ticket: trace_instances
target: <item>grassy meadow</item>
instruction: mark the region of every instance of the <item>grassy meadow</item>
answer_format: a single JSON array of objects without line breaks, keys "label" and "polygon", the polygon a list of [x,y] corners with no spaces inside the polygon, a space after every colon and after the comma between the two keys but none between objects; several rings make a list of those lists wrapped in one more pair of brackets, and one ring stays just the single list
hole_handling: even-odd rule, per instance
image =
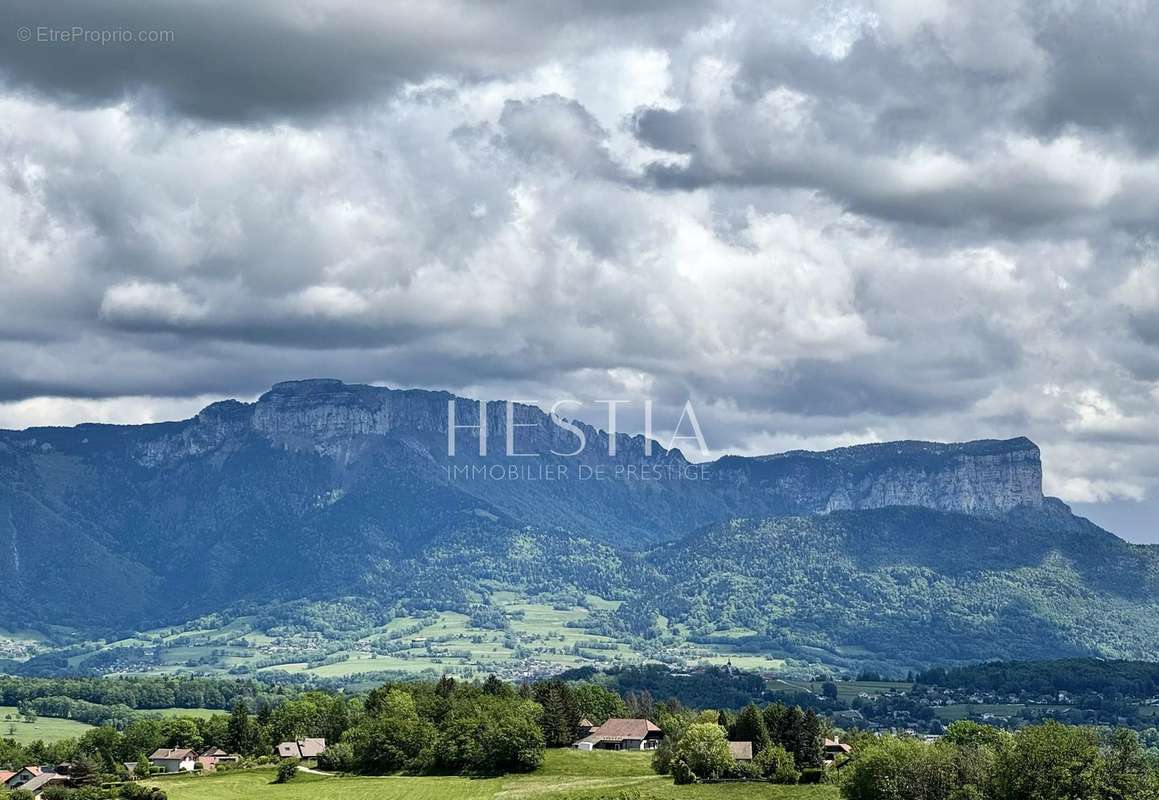
[{"label": "grassy meadow", "polygon": [[0,706],[0,738],[12,738],[21,744],[27,744],[37,740],[48,742],[78,737],[91,727],[84,723],[72,720],[50,717],[38,717],[35,723],[25,723],[15,706]]},{"label": "grassy meadow", "polygon": [[531,774],[484,778],[436,776],[332,777],[301,773],[290,784],[273,785],[273,769],[228,772],[217,775],[163,778],[154,781],[166,791],[170,800],[401,800],[600,800],[619,796],[651,800],[837,800],[837,791],[831,786],[776,786],[764,783],[675,786],[670,777],[655,775],[650,768],[650,754],[548,750],[542,768]]}]

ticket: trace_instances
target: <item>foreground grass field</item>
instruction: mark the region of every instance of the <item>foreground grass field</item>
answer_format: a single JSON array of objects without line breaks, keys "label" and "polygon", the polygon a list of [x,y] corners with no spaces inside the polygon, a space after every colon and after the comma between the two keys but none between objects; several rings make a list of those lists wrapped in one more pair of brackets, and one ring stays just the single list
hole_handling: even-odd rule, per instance
[{"label": "foreground grass field", "polygon": [[694,786],[675,786],[669,777],[655,775],[650,768],[649,754],[609,753],[584,753],[568,750],[548,750],[544,765],[534,773],[493,778],[435,777],[331,777],[301,773],[291,784],[273,785],[273,770],[256,770],[201,776],[157,779],[156,783],[164,788],[171,800],[348,800],[535,800],[542,797],[552,800],[597,800],[621,797],[648,800],[837,800],[837,791],[831,786],[776,786],[768,784],[725,784]]},{"label": "foreground grass field", "polygon": [[17,709],[10,706],[0,706],[0,738],[14,738],[18,743],[25,744],[38,740],[53,742],[61,739],[78,737],[91,727],[84,723],[66,719],[50,717],[38,717],[36,722],[30,724],[23,721]]}]

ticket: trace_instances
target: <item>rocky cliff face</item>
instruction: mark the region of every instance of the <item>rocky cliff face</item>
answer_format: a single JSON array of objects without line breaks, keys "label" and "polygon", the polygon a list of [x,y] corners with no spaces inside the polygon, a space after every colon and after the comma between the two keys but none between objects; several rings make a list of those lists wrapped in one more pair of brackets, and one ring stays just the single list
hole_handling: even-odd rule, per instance
[{"label": "rocky cliff face", "polygon": [[[732,513],[743,516],[750,505],[763,512],[808,514],[902,506],[992,516],[1018,509],[1039,509],[1043,503],[1040,451],[1031,440],[1020,438],[1002,441],[988,440],[957,444],[901,442],[855,446],[824,452],[798,451],[756,458],[725,457],[708,466],[717,485],[690,490],[713,495],[711,516],[719,516],[721,495]],[[280,449],[314,453],[344,465],[356,462],[376,441],[386,436],[421,439],[426,457],[437,462],[447,457],[448,402],[455,401],[458,460],[478,455],[479,402],[445,393],[347,384],[337,380],[319,379],[278,383],[251,405],[228,400],[208,407],[190,423],[140,443],[137,461],[151,467],[225,447],[251,432]],[[518,453],[571,453],[579,442],[574,434],[551,422],[550,417],[535,406],[515,405]],[[643,437],[618,434],[615,459],[609,459],[607,433],[581,424],[588,443],[578,460],[588,464],[603,460],[617,463],[686,462],[679,452],[668,453],[658,444],[645,456]],[[488,459],[503,462],[508,413],[505,402],[487,404]]]},{"label": "rocky cliff face", "polygon": [[1006,441],[983,441],[960,444],[901,442],[848,448],[814,455],[839,467],[837,482],[824,504],[823,511],[876,509],[892,506],[910,506],[970,514],[997,515],[1022,507],[1039,508],[1043,504],[1041,459],[1039,448],[1025,437]]},{"label": "rocky cliff face", "polygon": [[1039,448],[1026,438],[1001,441],[989,440],[958,444],[899,442],[843,448],[826,452],[795,452],[756,458],[725,457],[715,464],[721,479],[769,498],[782,513],[815,514],[846,510],[865,510],[896,506],[920,507],[940,511],[995,516],[1019,509],[1039,510],[1043,505],[1041,462]]},{"label": "rocky cliff face", "polygon": [[[1064,509],[1042,499],[1039,449],[1026,439],[948,444],[904,442],[750,458],[728,456],[705,466],[708,478],[644,477],[653,467],[662,476],[688,464],[680,453],[655,445],[649,455],[640,436],[619,435],[611,457],[606,433],[584,425],[587,446],[577,458],[551,454],[573,452],[578,437],[533,406],[515,406],[517,450],[540,458],[506,457],[507,403],[487,405],[488,453],[480,458],[476,429],[459,430],[456,458],[447,457],[447,403],[454,400],[458,425],[478,424],[479,403],[442,392],[392,389],[315,380],[278,384],[253,403],[215,402],[191,420],[140,426],[88,425],[0,432],[0,625],[34,619],[53,624],[143,623],[183,618],[246,598],[262,599],[296,593],[326,596],[362,585],[367,564],[399,563],[464,537],[498,541],[510,531],[534,531],[556,543],[586,540],[636,554],[692,537],[718,522],[806,516],[795,525],[827,524],[854,513],[900,505],[1005,519],[980,521],[958,516],[942,525],[1009,524],[1091,539]],[[506,477],[512,465],[570,468],[551,477]],[[914,551],[928,536],[919,526],[911,526],[913,539],[896,545]],[[36,559],[36,592],[22,582]],[[455,474],[460,465],[482,469],[482,477]],[[757,554],[767,562],[793,555],[769,550]]]}]

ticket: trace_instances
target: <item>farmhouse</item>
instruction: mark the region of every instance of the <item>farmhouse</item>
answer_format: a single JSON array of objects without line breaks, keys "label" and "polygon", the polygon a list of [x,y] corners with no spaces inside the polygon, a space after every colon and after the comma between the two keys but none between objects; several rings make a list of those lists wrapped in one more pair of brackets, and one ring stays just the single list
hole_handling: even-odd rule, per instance
[{"label": "farmhouse", "polygon": [[275,747],[275,755],[280,758],[303,759],[312,759],[317,757],[326,750],[326,740],[322,738],[307,738],[302,740],[282,742]]},{"label": "farmhouse", "polygon": [[167,773],[188,772],[194,771],[197,755],[192,749],[184,748],[173,749],[161,748],[149,756],[149,761],[156,767]]},{"label": "farmhouse", "polygon": [[663,734],[659,727],[647,720],[636,719],[611,718],[601,725],[591,728],[589,734],[573,744],[574,749],[590,751],[596,749],[623,750],[651,750],[658,746]]},{"label": "farmhouse", "polygon": [[34,798],[41,798],[43,790],[50,786],[57,785],[66,785],[71,781],[67,775],[50,772],[44,772],[21,785],[20,789],[31,793]]},{"label": "farmhouse", "polygon": [[840,742],[838,736],[832,739],[826,738],[823,741],[823,760],[826,765],[833,765],[839,757],[849,755],[852,750],[850,745]]},{"label": "farmhouse", "polygon": [[37,766],[26,766],[14,772],[8,772],[3,784],[4,788],[11,790],[21,788],[28,782],[42,774],[41,768]]},{"label": "farmhouse", "polygon": [[197,760],[205,771],[214,771],[219,764],[238,762],[239,756],[235,754],[230,754],[220,748],[211,748],[198,755]]}]

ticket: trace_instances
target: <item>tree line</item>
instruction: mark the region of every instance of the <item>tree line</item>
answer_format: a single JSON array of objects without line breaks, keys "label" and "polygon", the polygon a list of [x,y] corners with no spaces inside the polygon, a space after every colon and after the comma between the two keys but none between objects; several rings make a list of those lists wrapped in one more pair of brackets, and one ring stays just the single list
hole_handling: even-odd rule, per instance
[{"label": "tree line", "polygon": [[866,738],[855,750],[851,760],[837,773],[843,800],[1159,800],[1159,767],[1143,748],[1134,732],[1123,728],[1103,730],[1051,722],[1025,727],[1012,733],[970,721],[951,723],[945,736],[931,744],[912,738],[889,736]]}]

